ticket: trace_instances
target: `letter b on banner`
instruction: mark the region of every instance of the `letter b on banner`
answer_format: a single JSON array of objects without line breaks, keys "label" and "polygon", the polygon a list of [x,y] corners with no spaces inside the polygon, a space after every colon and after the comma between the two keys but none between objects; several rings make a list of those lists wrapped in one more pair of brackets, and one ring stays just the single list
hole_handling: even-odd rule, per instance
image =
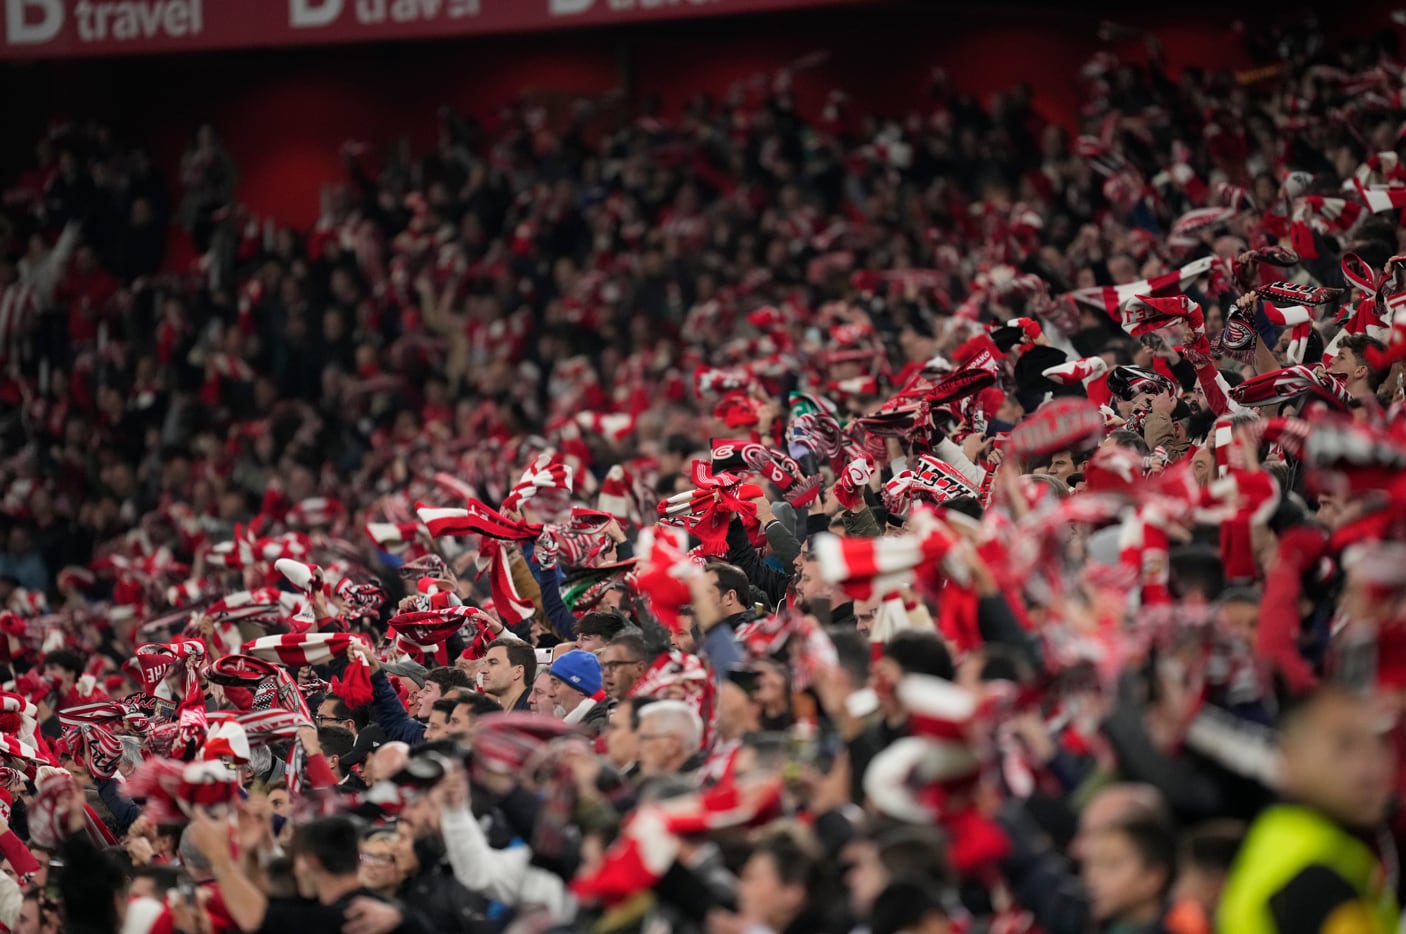
[{"label": "letter b on banner", "polygon": [[343,0],[290,0],[289,23],[292,28],[315,28],[327,26],[339,17],[343,8]]},{"label": "letter b on banner", "polygon": [[550,0],[549,11],[551,16],[561,16],[574,15],[586,12],[593,6],[595,0]]},{"label": "letter b on banner", "polygon": [[56,38],[62,29],[64,18],[63,0],[4,0],[6,17],[6,41],[12,45],[33,45],[46,43]]}]

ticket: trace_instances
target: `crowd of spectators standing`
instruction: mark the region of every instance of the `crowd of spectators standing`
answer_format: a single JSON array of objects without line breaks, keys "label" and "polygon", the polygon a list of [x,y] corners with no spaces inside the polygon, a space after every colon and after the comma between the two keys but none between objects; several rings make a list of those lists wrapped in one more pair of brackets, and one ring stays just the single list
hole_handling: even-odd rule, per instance
[{"label": "crowd of spectators standing", "polygon": [[[584,99],[559,121],[522,104],[486,124],[442,110],[433,151],[350,140],[315,227],[296,232],[240,206],[238,168],[214,126],[197,127],[175,173],[98,121],[52,125],[0,204],[0,869],[0,927],[17,932],[613,931],[730,934],[1397,932],[1403,691],[1406,686],[1406,319],[1401,319],[1406,81],[1392,32],[1334,47],[1301,19],[1252,35],[1255,73],[1175,67],[1153,37],[1105,25],[1111,45],[1082,69],[1080,126],[1047,123],[1036,87],[976,100],[935,70],[921,111],[865,113],[837,89],[813,115],[793,106],[794,69],[744,82],[667,115],[648,105],[627,118]],[[175,270],[164,256],[174,228],[194,244],[199,263]]]}]

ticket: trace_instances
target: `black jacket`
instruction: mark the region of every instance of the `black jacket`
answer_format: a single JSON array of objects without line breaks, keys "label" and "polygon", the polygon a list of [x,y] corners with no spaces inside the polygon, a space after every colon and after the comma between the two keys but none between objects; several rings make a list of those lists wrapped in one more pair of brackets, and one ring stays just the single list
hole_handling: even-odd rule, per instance
[{"label": "black jacket", "polygon": [[863,786],[863,777],[874,757],[898,739],[908,736],[907,722],[895,727],[880,718],[870,725],[848,742],[851,766],[851,801],[864,802],[865,792]]},{"label": "black jacket", "polygon": [[789,583],[789,576],[767,565],[752,545],[740,520],[734,518],[729,525],[727,535],[728,548],[727,561],[735,565],[746,574],[749,581],[765,595],[769,608],[774,608],[780,605],[785,599]]},{"label": "black jacket", "polygon": [[446,859],[442,844],[437,841],[416,841],[415,852],[420,864],[418,872],[403,883],[400,894],[402,901],[413,908],[437,932],[464,932],[468,934],[487,934],[497,930],[497,926],[486,918],[487,903],[482,897],[470,891],[455,879],[453,872]]},{"label": "black jacket", "polygon": [[[332,903],[324,905],[315,900],[298,898],[270,898],[258,934],[283,934],[291,931],[300,934],[321,934],[341,931],[345,921],[345,914],[353,900],[362,897],[384,902],[389,901],[368,890],[358,889]],[[430,934],[441,929],[431,925],[426,917],[407,904],[396,903],[402,918],[400,926],[392,934]]]},{"label": "black jacket", "polygon": [[727,869],[717,848],[710,844],[699,859],[690,867],[676,860],[654,886],[655,904],[646,922],[663,922],[673,934],[693,934],[704,931],[708,912],[713,909],[736,910],[735,894],[736,880]]},{"label": "black jacket", "polygon": [[719,625],[724,625],[735,631],[741,626],[756,619],[756,614],[750,609],[744,609],[743,611],[724,617],[719,621]]},{"label": "black jacket", "polygon": [[1040,929],[1051,934],[1088,934],[1093,924],[1087,897],[1076,872],[1067,859],[1053,847],[1046,836],[1027,811],[1024,801],[1013,801],[1006,804],[997,816],[997,821],[1006,832],[1011,843],[1010,853],[1002,862],[1000,868],[1017,902],[1033,915]]}]

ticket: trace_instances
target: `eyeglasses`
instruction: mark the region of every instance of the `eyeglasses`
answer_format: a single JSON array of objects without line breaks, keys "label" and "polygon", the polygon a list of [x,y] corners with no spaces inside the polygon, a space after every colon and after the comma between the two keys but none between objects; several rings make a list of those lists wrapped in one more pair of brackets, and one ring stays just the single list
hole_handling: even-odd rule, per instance
[{"label": "eyeglasses", "polygon": [[347,719],[318,715],[314,717],[315,722],[320,725],[327,724],[336,724],[338,723],[349,722]]},{"label": "eyeglasses", "polygon": [[635,659],[636,660],[614,661],[607,661],[602,663],[601,667],[606,670],[615,670],[624,667],[641,664],[643,660]]}]

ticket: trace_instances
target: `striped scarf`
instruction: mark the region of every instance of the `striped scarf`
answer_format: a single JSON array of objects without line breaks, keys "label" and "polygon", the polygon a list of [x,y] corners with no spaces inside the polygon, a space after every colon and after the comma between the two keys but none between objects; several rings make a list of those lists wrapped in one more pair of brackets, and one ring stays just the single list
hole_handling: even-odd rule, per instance
[{"label": "striped scarf", "polygon": [[716,689],[712,675],[697,656],[676,651],[672,651],[658,656],[631,689],[629,697],[675,697],[688,703],[698,714],[704,726],[701,748],[705,750],[711,748],[715,734],[717,713]]},{"label": "striped scarf", "polygon": [[505,625],[513,626],[531,619],[535,613],[535,606],[519,592],[513,580],[508,556],[503,550],[502,541],[533,541],[542,534],[543,526],[510,519],[477,500],[469,500],[464,508],[438,508],[416,503],[416,512],[433,537],[475,534],[483,536],[476,565],[489,576],[489,588],[494,600],[494,608]]},{"label": "striped scarf", "polygon": [[[35,780],[36,793],[29,811],[30,836],[33,842],[53,850],[68,836],[69,797],[72,793],[75,781],[71,774],[63,770],[46,766],[40,768]],[[89,805],[84,804],[84,829],[92,844],[100,848],[117,845],[118,839]]]},{"label": "striped scarf", "polygon": [[447,641],[465,627],[470,625],[478,633],[488,628],[491,620],[488,614],[473,606],[461,605],[402,613],[389,620],[388,627],[395,638],[396,647],[419,663],[441,666],[449,664]]},{"label": "striped scarf", "polygon": [[727,529],[734,515],[740,517],[751,533],[757,529],[755,500],[765,494],[760,487],[744,483],[742,477],[731,473],[713,474],[707,462],[696,460],[692,466],[692,478],[696,489],[677,494],[661,501],[657,507],[659,515],[670,524],[683,527],[700,541],[702,554],[719,555],[727,552]]},{"label": "striped scarf", "polygon": [[65,728],[65,737],[71,748],[81,748],[84,760],[93,776],[100,779],[112,779],[124,752],[114,729],[123,722],[127,709],[117,702],[106,701],[67,707],[59,713],[60,724]]},{"label": "striped scarf", "polygon": [[303,695],[296,682],[286,669],[263,658],[247,654],[238,654],[221,658],[212,663],[207,673],[208,680],[221,685],[255,690],[252,711],[281,710],[300,715],[304,720],[311,721],[312,717]]},{"label": "striped scarf", "polygon": [[798,464],[791,458],[755,442],[740,440],[713,439],[711,443],[711,467],[716,471],[739,469],[757,472],[784,492],[802,478],[802,472]]}]

